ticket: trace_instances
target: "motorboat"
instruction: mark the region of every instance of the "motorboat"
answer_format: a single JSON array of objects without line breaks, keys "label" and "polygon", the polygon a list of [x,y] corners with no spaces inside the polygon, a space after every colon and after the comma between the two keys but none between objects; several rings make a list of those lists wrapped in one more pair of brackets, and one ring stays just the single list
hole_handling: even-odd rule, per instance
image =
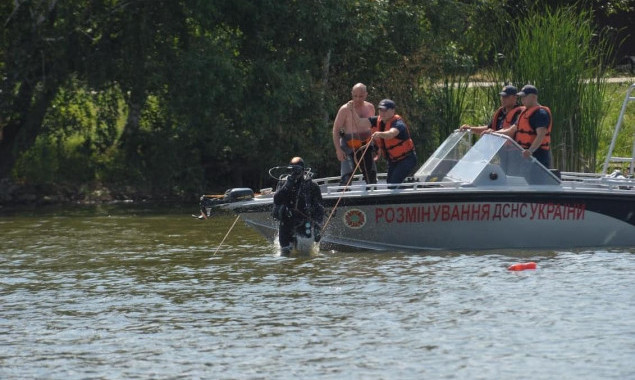
[{"label": "motorboat", "polygon": [[[454,131],[414,174],[400,185],[385,183],[385,176],[380,176],[380,183],[367,185],[358,174],[350,186],[340,186],[338,177],[313,179],[321,188],[326,214],[320,247],[324,249],[340,248],[391,251],[525,249],[569,249],[585,247],[635,247],[635,146],[632,158],[620,158],[618,162],[631,165],[629,171],[607,173],[616,136],[623,116],[622,112],[602,173],[560,173],[546,168],[532,157],[523,158],[521,146],[507,136],[494,133],[482,135],[474,144],[471,132]],[[232,189],[241,197],[215,206],[233,211],[246,223],[271,240],[277,235],[277,223],[272,217],[273,189],[266,189],[257,195],[249,196],[247,189]],[[635,100],[630,95],[632,85],[626,99]]]}]

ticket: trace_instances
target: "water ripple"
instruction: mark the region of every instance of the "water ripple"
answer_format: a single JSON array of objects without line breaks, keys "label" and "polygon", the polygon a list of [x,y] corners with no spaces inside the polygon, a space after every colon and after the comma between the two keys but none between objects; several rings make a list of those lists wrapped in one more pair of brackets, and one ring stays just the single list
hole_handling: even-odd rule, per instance
[{"label": "water ripple", "polygon": [[[45,218],[17,217],[0,221],[3,235],[0,251],[0,377],[70,379],[99,378],[280,378],[471,378],[635,378],[631,360],[635,353],[635,293],[631,292],[635,277],[634,250],[600,250],[573,252],[519,252],[404,254],[347,253],[321,252],[313,257],[277,258],[274,247],[242,226],[217,255],[213,254],[233,218],[219,219],[214,226],[182,217],[154,214],[142,217],[74,215]],[[538,271],[508,272],[507,265],[524,260],[538,261]]]}]

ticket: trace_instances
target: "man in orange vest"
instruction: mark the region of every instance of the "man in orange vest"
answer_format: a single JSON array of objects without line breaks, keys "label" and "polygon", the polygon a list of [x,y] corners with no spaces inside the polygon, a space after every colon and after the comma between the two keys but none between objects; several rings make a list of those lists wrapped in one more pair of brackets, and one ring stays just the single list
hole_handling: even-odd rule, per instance
[{"label": "man in orange vest", "polygon": [[489,124],[480,126],[472,126],[465,124],[460,127],[461,131],[469,130],[474,133],[480,134],[491,131],[497,131],[508,128],[516,123],[520,114],[524,108],[523,106],[517,106],[517,88],[511,84],[503,87],[502,91],[499,93],[500,97],[501,106],[495,111]]},{"label": "man in orange vest", "polygon": [[547,168],[551,168],[551,162],[550,141],[553,122],[551,112],[549,108],[538,103],[538,90],[535,86],[527,84],[516,94],[521,97],[521,102],[525,106],[525,110],[519,116],[517,123],[506,129],[498,131],[511,137],[523,148],[523,157],[528,158],[533,155],[539,162]]},{"label": "man in orange vest", "polygon": [[389,99],[384,99],[378,104],[379,112],[379,116],[370,118],[373,132],[372,137],[379,150],[380,154],[388,160],[387,183],[402,183],[415,167],[417,162],[415,148],[408,128],[400,116],[396,114],[396,106],[395,102]]}]

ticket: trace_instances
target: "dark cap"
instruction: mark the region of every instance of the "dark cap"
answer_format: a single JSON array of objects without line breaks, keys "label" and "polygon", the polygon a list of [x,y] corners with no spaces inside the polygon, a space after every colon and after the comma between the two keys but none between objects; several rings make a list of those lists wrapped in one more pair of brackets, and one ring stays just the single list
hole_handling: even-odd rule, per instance
[{"label": "dark cap", "polygon": [[525,85],[521,90],[521,91],[516,94],[519,96],[523,96],[531,94],[538,94],[538,91],[536,87],[532,85]]},{"label": "dark cap", "polygon": [[504,87],[503,87],[502,91],[498,94],[501,96],[508,96],[517,95],[518,91],[516,87],[512,85],[508,85]]},{"label": "dark cap", "polygon": [[396,106],[395,102],[389,99],[384,99],[382,100],[381,100],[378,106],[378,108],[383,110],[390,109],[395,109],[396,107]]}]

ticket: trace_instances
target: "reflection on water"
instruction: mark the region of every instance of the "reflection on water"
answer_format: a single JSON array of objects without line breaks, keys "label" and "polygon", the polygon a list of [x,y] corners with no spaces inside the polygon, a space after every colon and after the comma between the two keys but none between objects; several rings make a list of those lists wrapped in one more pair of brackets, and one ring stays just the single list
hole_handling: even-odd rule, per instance
[{"label": "reflection on water", "polygon": [[[217,254],[213,254],[235,218],[227,214],[204,222],[190,217],[187,209],[97,207],[50,212],[18,212],[0,217],[0,378],[203,378],[443,378],[634,378],[635,370],[630,362],[635,355],[635,293],[631,290],[635,279],[635,250],[609,250],[566,252],[503,252],[414,254],[353,252],[348,253],[322,252],[312,257],[280,258],[275,247],[238,222]],[[507,272],[508,264],[530,260],[538,262],[538,271]]]}]

